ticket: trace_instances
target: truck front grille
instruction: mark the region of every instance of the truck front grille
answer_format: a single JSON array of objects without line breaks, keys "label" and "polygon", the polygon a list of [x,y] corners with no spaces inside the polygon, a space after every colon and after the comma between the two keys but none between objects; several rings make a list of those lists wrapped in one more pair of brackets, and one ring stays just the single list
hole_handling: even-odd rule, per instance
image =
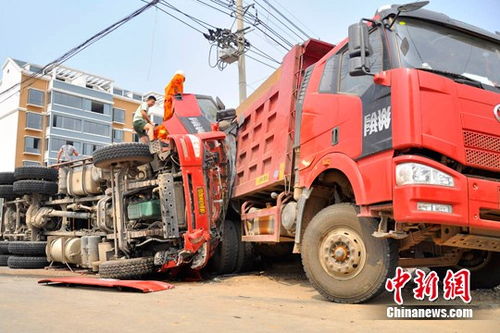
[{"label": "truck front grille", "polygon": [[489,135],[471,131],[463,131],[466,158],[466,162],[472,166],[496,170],[500,169],[500,138],[493,135]]}]

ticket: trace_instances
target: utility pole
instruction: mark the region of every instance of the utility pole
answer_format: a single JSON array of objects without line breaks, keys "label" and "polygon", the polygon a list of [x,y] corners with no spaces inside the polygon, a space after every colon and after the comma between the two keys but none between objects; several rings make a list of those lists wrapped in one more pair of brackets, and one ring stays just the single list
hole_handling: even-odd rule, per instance
[{"label": "utility pole", "polygon": [[246,70],[244,48],[245,48],[244,29],[244,13],[243,0],[236,0],[236,10],[237,30],[239,31],[238,36],[238,49],[241,53],[238,60],[239,87],[239,92],[240,104],[245,100],[247,96],[246,81]]}]

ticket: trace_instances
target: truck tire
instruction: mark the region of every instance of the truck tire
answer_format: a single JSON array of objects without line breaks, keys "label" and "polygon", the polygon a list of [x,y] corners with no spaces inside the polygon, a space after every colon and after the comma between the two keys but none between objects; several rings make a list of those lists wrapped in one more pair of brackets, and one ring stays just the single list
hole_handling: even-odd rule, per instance
[{"label": "truck tire", "polygon": [[9,256],[8,260],[8,264],[9,268],[18,269],[34,269],[43,268],[47,266],[49,264],[46,257],[39,257],[17,256]]},{"label": "truck tire", "polygon": [[14,174],[15,180],[42,180],[56,182],[58,179],[58,170],[51,168],[44,167],[40,166],[28,166],[24,167],[20,167],[16,168]]},{"label": "truck tire", "polygon": [[14,199],[16,196],[13,189],[13,185],[0,185],[0,198],[5,198],[3,199],[9,200]]},{"label": "truck tire", "polygon": [[236,228],[238,240],[238,252],[237,261],[236,265],[235,272],[240,273],[247,272],[253,269],[254,263],[254,250],[252,242],[244,242],[241,240],[242,234],[242,227],[241,223],[237,222],[234,224]]},{"label": "truck tire", "polygon": [[0,172],[0,185],[12,185],[15,180],[13,172]]},{"label": "truck tire", "polygon": [[126,279],[136,279],[148,274],[154,273],[154,257],[146,257],[142,258],[125,259],[108,261],[104,262],[99,265],[99,274],[101,278]]},{"label": "truck tire", "polygon": [[339,303],[360,303],[370,300],[382,292],[387,278],[393,276],[395,271],[398,260],[397,243],[390,239],[377,239],[372,236],[373,232],[377,230],[377,220],[368,218],[358,218],[355,207],[350,204],[335,204],[321,210],[310,222],[305,229],[301,249],[302,263],[307,276],[312,285],[322,296],[331,301]]},{"label": "truck tire", "polygon": [[8,265],[8,261],[9,255],[1,254],[0,257],[0,266],[6,266]]},{"label": "truck tire", "polygon": [[449,269],[455,272],[464,268],[470,270],[470,287],[472,290],[479,289],[491,289],[499,285],[500,285],[500,253],[480,250],[471,250],[464,253],[456,266],[446,267],[439,267],[433,268],[438,274],[440,278],[440,281],[443,281],[446,275],[447,270]]},{"label": "truck tire", "polygon": [[0,241],[0,254],[9,254],[9,252],[8,247],[10,242],[8,241]]},{"label": "truck tire", "polygon": [[113,144],[96,150],[93,154],[93,161],[95,166],[104,169],[111,169],[111,167],[120,163],[127,162],[135,164],[136,166],[145,164],[151,162],[153,158],[149,149],[149,145],[146,144],[133,142],[134,143],[123,143]]},{"label": "truck tire", "polygon": [[57,194],[58,190],[58,184],[55,182],[46,181],[42,180],[19,180],[14,183],[13,188],[13,192],[19,195],[30,194],[40,194],[47,195],[51,196]]},{"label": "truck tire", "polygon": [[10,254],[20,255],[35,256],[45,256],[46,254],[45,250],[47,242],[43,241],[14,241],[10,242],[9,241],[8,250]]},{"label": "truck tire", "polygon": [[228,274],[234,273],[236,269],[238,262],[238,257],[239,243],[237,231],[235,224],[232,221],[226,220],[224,222],[222,238],[215,251],[211,259],[211,263],[210,267],[213,272],[219,275]]}]

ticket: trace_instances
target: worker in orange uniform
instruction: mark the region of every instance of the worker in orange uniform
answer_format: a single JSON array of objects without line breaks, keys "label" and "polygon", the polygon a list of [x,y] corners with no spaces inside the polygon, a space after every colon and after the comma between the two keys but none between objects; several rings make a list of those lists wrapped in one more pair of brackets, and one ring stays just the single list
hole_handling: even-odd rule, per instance
[{"label": "worker in orange uniform", "polygon": [[177,95],[182,94],[184,90],[184,85],[185,79],[184,72],[179,70],[175,73],[173,77],[169,83],[165,88],[164,93],[164,115],[163,120],[165,121],[171,118],[174,112],[173,107],[173,98]]},{"label": "worker in orange uniform", "polygon": [[[184,90],[184,85],[185,79],[184,72],[179,70],[174,75],[170,81],[165,88],[164,93],[164,112],[163,121],[166,121],[173,117],[174,112],[173,105],[173,100],[176,95],[181,95]],[[162,124],[154,128],[154,134],[155,138],[160,139],[164,139],[168,136],[168,132],[164,125]]]}]

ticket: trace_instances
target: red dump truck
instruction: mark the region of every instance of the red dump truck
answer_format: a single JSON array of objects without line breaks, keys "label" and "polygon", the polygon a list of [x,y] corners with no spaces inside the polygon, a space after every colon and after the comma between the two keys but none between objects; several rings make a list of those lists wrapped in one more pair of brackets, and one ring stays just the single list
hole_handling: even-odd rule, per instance
[{"label": "red dump truck", "polygon": [[500,36],[421,8],[427,1],[408,5],[387,7],[378,11],[373,19],[364,19],[349,27],[349,38],[335,45],[313,39],[294,47],[284,58],[281,66],[238,110],[239,128],[237,138],[236,179],[232,195],[240,214],[244,232],[242,241],[267,244],[292,243],[294,253],[300,253],[305,271],[313,286],[330,301],[355,303],[365,301],[382,292],[387,277],[393,276],[396,267],[433,267],[440,272],[447,268],[470,268],[472,288],[491,288],[500,283],[500,80]]},{"label": "red dump truck", "polygon": [[186,267],[196,270],[212,265],[217,273],[230,273],[250,267],[255,250],[268,254],[289,249],[301,254],[304,268],[313,286],[330,301],[356,303],[366,301],[379,294],[396,267],[432,267],[439,272],[464,267],[471,270],[471,288],[490,288],[500,284],[500,36],[421,8],[424,2],[380,9],[373,19],[364,19],[349,27],[349,38],[335,45],[313,39],[292,48],[284,58],[281,67],[237,109],[237,122],[231,122],[235,112],[208,97],[185,94],[175,97],[175,117],[163,124],[171,134],[151,146],[127,143],[111,145],[95,152],[92,158],[61,165],[58,176],[54,169],[21,167],[13,173],[0,173],[0,196],[6,199],[0,233],[0,264],[23,268],[44,266],[56,262],[90,268],[105,277],[136,278],[142,274]]}]

